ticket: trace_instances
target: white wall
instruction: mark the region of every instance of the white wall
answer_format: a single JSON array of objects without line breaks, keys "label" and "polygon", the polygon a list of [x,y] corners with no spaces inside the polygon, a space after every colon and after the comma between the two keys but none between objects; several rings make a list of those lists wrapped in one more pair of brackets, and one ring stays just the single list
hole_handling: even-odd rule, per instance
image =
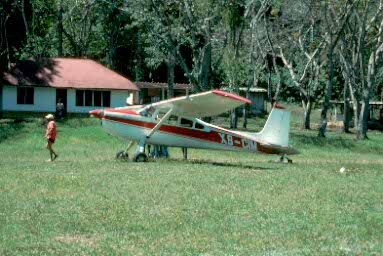
[{"label": "white wall", "polygon": [[[76,90],[74,89],[68,89],[67,94],[68,97],[67,102],[67,112],[70,113],[87,113],[92,110],[97,109],[101,109],[104,107],[93,107],[81,106],[83,107],[76,106]],[[125,90],[111,90],[111,107],[123,107],[127,105],[126,102],[127,98],[131,96],[133,92]]]},{"label": "white wall", "polygon": [[[32,105],[17,104],[17,86],[3,86],[3,97],[2,101],[3,111],[20,111],[43,112],[56,112],[56,89],[50,87],[46,88],[34,87],[34,104]],[[94,109],[99,109],[103,107],[80,107],[76,106],[76,89],[67,89],[67,113],[87,113]],[[111,107],[122,107],[127,105],[127,97],[133,98],[133,92],[124,90],[111,90]]]},{"label": "white wall", "polygon": [[[120,90],[116,90],[111,92],[111,107],[122,107],[127,106],[127,99],[129,98],[130,101],[133,102],[133,92],[131,91]],[[132,103],[128,103],[131,105],[132,105]]]},{"label": "white wall", "polygon": [[3,86],[3,94],[2,101],[3,111],[22,111],[45,112],[55,112],[56,108],[56,92],[55,88],[48,88],[34,87],[34,104],[17,104],[17,86]]}]

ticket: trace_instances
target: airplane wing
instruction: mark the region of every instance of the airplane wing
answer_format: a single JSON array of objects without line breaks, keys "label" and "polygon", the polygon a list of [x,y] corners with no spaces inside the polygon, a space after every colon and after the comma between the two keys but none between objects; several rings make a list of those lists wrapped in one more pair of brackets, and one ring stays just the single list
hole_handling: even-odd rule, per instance
[{"label": "airplane wing", "polygon": [[207,117],[217,115],[223,113],[247,103],[251,104],[251,100],[224,91],[216,90],[210,91],[172,99],[155,103],[150,106],[163,112],[166,112],[171,109],[173,109],[172,114],[192,118],[196,118]]}]

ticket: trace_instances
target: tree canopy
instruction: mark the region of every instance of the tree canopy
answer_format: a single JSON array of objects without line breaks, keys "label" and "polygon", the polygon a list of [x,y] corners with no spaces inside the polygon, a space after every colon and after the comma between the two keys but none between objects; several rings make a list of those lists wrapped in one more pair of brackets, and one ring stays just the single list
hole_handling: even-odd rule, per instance
[{"label": "tree canopy", "polygon": [[367,138],[367,120],[370,99],[381,99],[383,74],[383,7],[382,0],[179,0],[2,0],[0,4],[0,70],[5,71],[19,60],[46,57],[68,57],[89,58],[99,61],[112,69],[137,81],[168,82],[170,98],[174,83],[192,83],[197,92],[228,86],[234,93],[241,87],[259,86],[267,89],[269,101],[288,100],[302,104],[305,113],[303,127],[310,130],[310,110],[316,106],[322,106],[321,136],[325,136],[330,99],[351,100],[354,110],[354,120],[358,138]]}]

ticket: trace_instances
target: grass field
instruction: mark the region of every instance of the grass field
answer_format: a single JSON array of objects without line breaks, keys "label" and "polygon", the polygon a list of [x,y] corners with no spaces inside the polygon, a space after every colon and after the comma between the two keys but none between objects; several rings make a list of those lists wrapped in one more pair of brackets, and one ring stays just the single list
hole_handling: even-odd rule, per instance
[{"label": "grass field", "polygon": [[[294,164],[276,163],[277,157],[244,153],[223,152],[200,150],[189,150],[189,161],[183,161],[181,149],[170,149],[171,158],[147,163],[122,162],[114,159],[115,153],[126,146],[125,142],[104,133],[96,120],[78,118],[59,123],[58,141],[55,145],[59,158],[53,163],[44,162],[49,158],[44,139],[45,126],[41,119],[15,124],[0,121],[0,255],[184,255],[383,255],[383,137],[381,133],[369,133],[370,141],[355,141],[353,136],[330,131],[326,139],[316,138],[317,131],[303,132],[296,128],[299,124],[294,122],[291,137],[291,144],[303,153],[293,157]],[[339,173],[341,166],[349,170],[344,174]],[[260,129],[252,123],[250,130]]]}]

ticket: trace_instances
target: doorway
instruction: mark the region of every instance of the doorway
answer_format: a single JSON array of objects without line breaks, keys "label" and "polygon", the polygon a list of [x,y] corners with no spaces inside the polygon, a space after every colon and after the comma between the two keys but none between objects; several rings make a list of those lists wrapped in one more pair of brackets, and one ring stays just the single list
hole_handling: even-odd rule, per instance
[{"label": "doorway", "polygon": [[3,93],[3,87],[4,86],[0,85],[0,118],[2,117],[3,107],[3,95],[2,97]]},{"label": "doorway", "polygon": [[[67,112],[67,89],[56,89],[56,102],[56,106],[58,106],[57,103],[59,103],[59,100],[63,105],[62,116],[66,116]],[[56,114],[56,115],[60,115],[59,114],[56,107]]]}]

